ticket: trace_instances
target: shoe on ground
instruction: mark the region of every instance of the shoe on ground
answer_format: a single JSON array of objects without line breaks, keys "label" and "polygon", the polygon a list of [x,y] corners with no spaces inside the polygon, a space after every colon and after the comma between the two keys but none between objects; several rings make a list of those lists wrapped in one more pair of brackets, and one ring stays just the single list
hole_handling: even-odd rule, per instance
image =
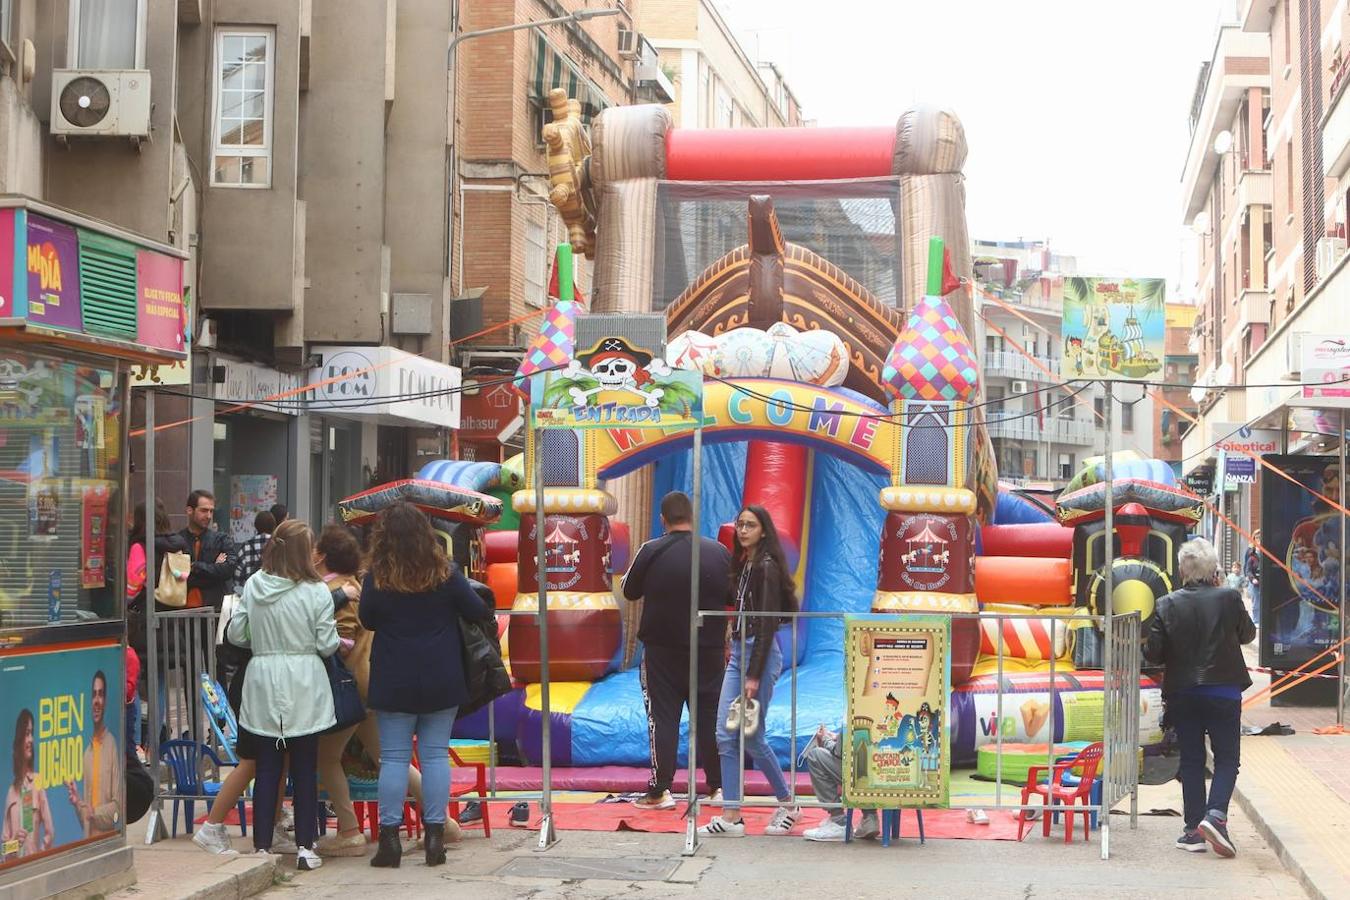
[{"label": "shoe on ground", "polygon": [[364,857],[367,849],[367,841],[364,833],[359,830],[356,834],[344,836],[340,834],[329,835],[319,839],[315,847],[318,854],[324,857]]},{"label": "shoe on ground", "polygon": [[1200,853],[1206,852],[1208,848],[1208,843],[1203,835],[1198,830],[1184,831],[1175,844],[1177,848],[1187,852]]},{"label": "shoe on ground", "polygon": [[698,828],[699,837],[711,838],[716,837],[745,837],[745,825],[743,821],[735,822],[728,822],[720,816],[714,816],[709,823]]},{"label": "shoe on ground", "polygon": [[809,841],[818,842],[844,842],[846,829],[844,825],[836,822],[832,819],[827,818],[818,826],[803,831],[803,838]]},{"label": "shoe on ground", "polygon": [[525,801],[519,801],[511,808],[508,824],[514,827],[524,827],[528,826],[530,814],[530,810],[529,803]]},{"label": "shoe on ground", "polygon": [[1198,829],[1215,853],[1224,858],[1233,858],[1236,854],[1236,849],[1229,836],[1225,819],[1221,819],[1210,813],[1201,822]]},{"label": "shoe on ground", "polygon": [[470,801],[465,804],[458,817],[459,824],[470,824],[476,822],[481,821],[483,817],[483,808],[481,803],[477,801]]},{"label": "shoe on ground", "polygon": [[868,840],[877,839],[880,835],[880,824],[876,815],[864,815],[861,820],[858,826],[853,833],[854,839]]},{"label": "shoe on ground", "polygon": [[770,823],[765,829],[765,834],[772,836],[782,836],[790,834],[793,828],[799,821],[801,814],[800,808],[795,805],[788,806],[780,805],[775,811]]},{"label": "shoe on ground", "polygon": [[193,843],[210,853],[221,855],[237,855],[237,851],[232,848],[225,824],[206,823],[197,828],[193,835]]},{"label": "shoe on ground", "polygon": [[297,851],[296,868],[300,871],[307,871],[317,869],[323,865],[323,858],[312,849],[305,847],[300,847]]},{"label": "shoe on ground", "polygon": [[282,829],[281,824],[274,828],[271,853],[278,854],[293,855],[297,853],[297,846],[292,836]]},{"label": "shoe on ground", "polygon": [[645,810],[667,810],[674,809],[677,804],[670,791],[666,790],[655,794],[649,793],[633,802],[634,808]]}]

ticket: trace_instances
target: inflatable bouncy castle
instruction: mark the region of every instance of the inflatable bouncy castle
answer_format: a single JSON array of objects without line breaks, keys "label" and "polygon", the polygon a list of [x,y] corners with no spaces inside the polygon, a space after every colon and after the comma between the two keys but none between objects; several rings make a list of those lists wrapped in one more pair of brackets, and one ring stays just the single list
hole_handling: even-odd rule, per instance
[{"label": "inflatable bouncy castle", "polygon": [[[571,246],[594,260],[591,307],[559,302],[531,354],[570,371],[573,402],[622,383],[638,390],[660,366],[704,373],[701,526],[705,535],[731,542],[727,527],[744,503],[765,505],[784,539],[804,610],[826,612],[1006,613],[1017,620],[954,619],[950,724],[954,763],[973,766],[994,740],[1031,744],[1101,739],[1103,714],[1100,642],[1088,613],[1100,609],[1102,489],[1091,464],[1056,503],[999,484],[983,418],[973,302],[962,282],[970,276],[961,167],[967,150],[960,122],[946,110],[915,109],[887,128],[677,131],[662,106],[605,109],[586,134],[574,103],[555,91],[546,127],[553,201],[568,223]],[[485,576],[499,602],[522,614],[539,610],[538,581],[546,578],[551,670],[551,753],[554,766],[648,765],[650,752],[644,703],[632,657],[635,609],[614,590],[634,546],[655,529],[653,503],[668,490],[692,490],[690,431],[619,429],[529,434],[520,484],[504,505],[520,517],[518,532],[485,532]],[[1139,459],[1137,472],[1117,456],[1116,605],[1151,613],[1153,598],[1166,591],[1197,500]],[[798,684],[794,722],[785,673],[764,725],[784,766],[821,724],[842,727],[842,618],[810,618],[777,637]],[[513,616],[505,642],[519,690],[493,703],[495,733],[533,765],[541,753],[537,623],[528,615]],[[577,318],[594,313],[663,313],[667,343],[652,355],[624,341],[588,347],[573,346]],[[1157,684],[1141,680],[1141,743],[1159,741]],[[455,723],[460,738],[488,737],[486,709]],[[536,504],[535,460],[543,469],[543,507]],[[945,242],[947,253],[929,254],[931,238]]]}]

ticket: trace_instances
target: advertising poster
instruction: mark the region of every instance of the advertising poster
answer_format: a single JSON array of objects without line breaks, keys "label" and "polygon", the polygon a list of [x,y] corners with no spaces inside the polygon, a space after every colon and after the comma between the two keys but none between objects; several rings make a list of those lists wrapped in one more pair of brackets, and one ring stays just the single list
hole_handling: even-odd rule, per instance
[{"label": "advertising poster", "polygon": [[110,494],[108,485],[87,485],[82,490],[81,557],[81,586],[85,589],[95,589],[104,587],[106,582],[106,554],[108,509]]},{"label": "advertising poster", "polygon": [[80,303],[78,239],[74,228],[30,213],[27,217],[28,320],[75,331],[82,331],[82,312]]},{"label": "advertising poster", "polygon": [[1304,334],[1300,341],[1301,359],[1301,378],[1305,385],[1302,392],[1305,399],[1344,400],[1350,399],[1350,336],[1333,334]]},{"label": "advertising poster", "polygon": [[31,434],[29,438],[29,455],[24,467],[28,478],[27,494],[30,537],[41,540],[54,540],[58,534],[60,523],[60,504],[56,476],[59,471],[59,438],[55,431]]},{"label": "advertising poster", "polygon": [[658,429],[693,428],[703,423],[702,373],[671,368],[646,349],[634,347],[623,336],[600,339],[592,349],[580,353],[564,368],[530,378],[531,404],[532,427]]},{"label": "advertising poster", "polygon": [[0,830],[0,871],[37,856],[59,852],[87,839],[116,834],[123,828],[123,649],[117,644],[65,648],[60,651],[0,654],[5,689],[0,692],[0,720],[4,746],[13,748],[11,771],[7,771],[3,821]]},{"label": "advertising poster", "polygon": [[1304,487],[1313,489],[1334,502],[1339,496],[1341,474],[1336,457],[1272,455],[1264,459],[1290,476],[1297,484],[1263,469],[1260,474],[1262,503],[1262,540],[1268,551],[1284,562],[1285,570],[1263,555],[1261,573],[1261,607],[1260,654],[1262,666],[1279,669],[1295,669],[1339,640],[1339,618],[1337,611],[1344,572],[1340,542],[1340,519],[1333,509]]},{"label": "advertising poster", "polygon": [[1162,379],[1165,329],[1165,279],[1067,277],[1064,284],[1062,330],[1064,378],[1090,378],[1112,380],[1157,381]]},{"label": "advertising poster", "polygon": [[137,321],[139,342],[151,347],[176,352],[185,352],[185,318],[182,281],[182,260],[151,251],[142,249],[137,251]]},{"label": "advertising poster", "polygon": [[277,503],[278,481],[276,475],[239,475],[231,477],[231,495],[230,522],[231,538],[238,544],[248,539],[255,533],[253,525],[254,517],[258,512],[269,509]]},{"label": "advertising poster", "polygon": [[846,806],[861,808],[940,807],[948,805],[950,752],[947,700],[950,675],[950,618],[917,615],[881,618],[850,616],[845,619],[845,675],[846,705],[843,740],[843,795]]},{"label": "advertising poster", "polygon": [[13,209],[0,209],[0,318],[9,318],[18,316],[14,298],[15,213]]}]

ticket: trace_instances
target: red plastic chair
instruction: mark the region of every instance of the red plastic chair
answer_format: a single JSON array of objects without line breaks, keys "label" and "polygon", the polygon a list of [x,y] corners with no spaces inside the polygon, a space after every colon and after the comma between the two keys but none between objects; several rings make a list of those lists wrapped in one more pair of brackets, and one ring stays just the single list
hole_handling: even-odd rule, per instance
[{"label": "red plastic chair", "polygon": [[[1095,742],[1084,748],[1072,759],[1049,766],[1035,765],[1029,768],[1027,782],[1021,793],[1021,805],[1026,807],[1032,794],[1041,797],[1044,808],[1041,814],[1044,837],[1050,835],[1053,806],[1063,805],[1066,820],[1065,843],[1072,841],[1074,816],[1081,814],[1084,818],[1084,841],[1090,840],[1091,791],[1104,751],[1103,743]],[[1070,770],[1081,770],[1078,785],[1071,787],[1062,784],[1063,775]],[[1023,839],[1025,828],[1029,821],[1027,808],[1019,811],[1019,841]],[[1048,783],[1044,783],[1042,774],[1049,769],[1052,773]],[[1072,809],[1076,801],[1081,801],[1082,810]]]},{"label": "red plastic chair", "polygon": [[[485,837],[490,839],[491,833],[490,818],[488,814],[487,803],[486,765],[482,763],[465,764],[452,748],[447,748],[451,764],[463,768],[472,767],[475,771],[475,779],[473,783],[455,787],[452,778],[448,816],[458,820],[459,810],[458,798],[476,792],[482,811],[481,821]],[[414,737],[412,765],[420,770],[418,740]],[[418,825],[419,835],[421,823],[419,821]]]}]

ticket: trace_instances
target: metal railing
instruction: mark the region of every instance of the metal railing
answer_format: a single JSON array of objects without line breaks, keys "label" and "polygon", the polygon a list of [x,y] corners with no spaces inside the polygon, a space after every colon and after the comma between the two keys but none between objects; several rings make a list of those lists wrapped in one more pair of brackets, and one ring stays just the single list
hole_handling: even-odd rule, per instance
[{"label": "metal railing", "polygon": [[1042,383],[1058,382],[1060,378],[1060,359],[1034,354],[1029,356],[1008,351],[986,350],[982,357],[984,375],[1026,380]]},{"label": "metal railing", "polygon": [[991,438],[1001,438],[1017,440],[1046,442],[1084,446],[1092,444],[1096,438],[1092,422],[1062,419],[1047,413],[1043,425],[1037,419],[1021,415],[1016,418],[1000,419],[999,414],[991,413],[985,425]]},{"label": "metal railing", "polygon": [[[1113,616],[1109,638],[1111,646],[1104,655],[1106,667],[1103,672],[1104,698],[1104,762],[1102,794],[1103,811],[1108,811],[1128,796],[1130,803],[1130,829],[1137,828],[1139,768],[1140,676],[1141,619],[1137,613]],[[1101,835],[1103,859],[1109,853],[1109,831],[1108,812],[1103,812]]]}]

